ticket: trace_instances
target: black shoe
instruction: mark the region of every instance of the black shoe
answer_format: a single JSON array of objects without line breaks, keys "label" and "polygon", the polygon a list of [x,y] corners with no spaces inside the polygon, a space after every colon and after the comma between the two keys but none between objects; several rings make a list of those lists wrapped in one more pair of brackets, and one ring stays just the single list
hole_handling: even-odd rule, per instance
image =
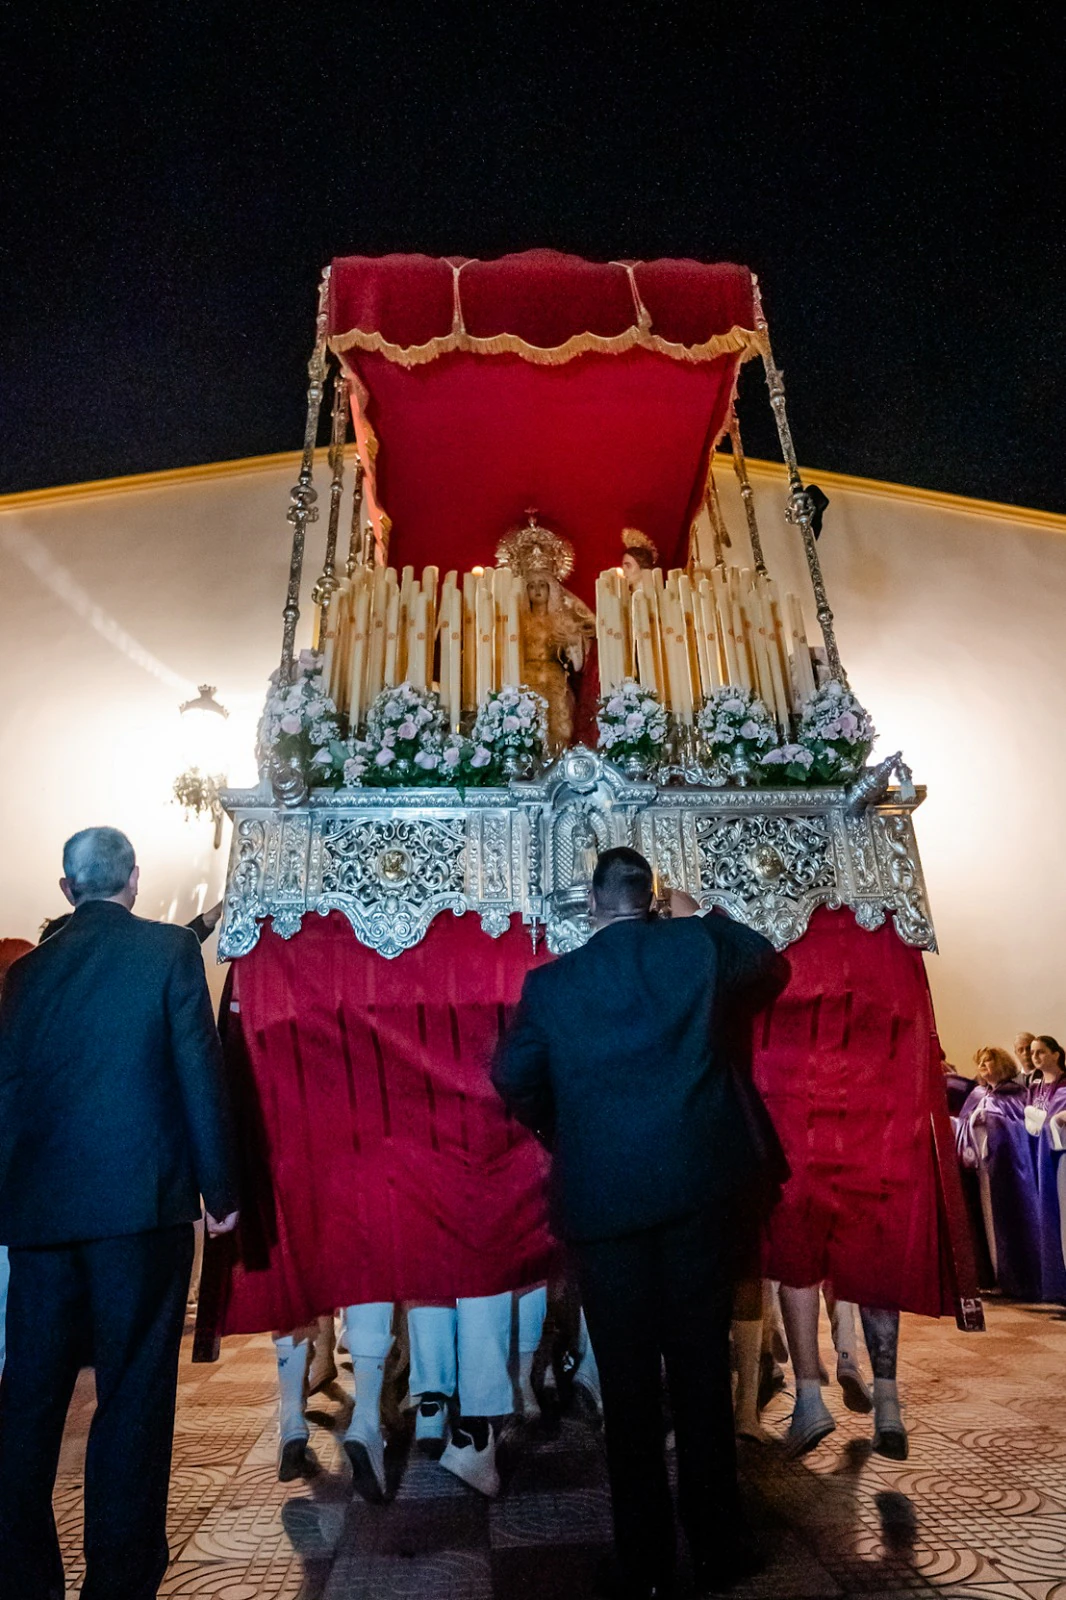
[{"label": "black shoe", "polygon": [[343,1448],[351,1466],[353,1490],[370,1504],[384,1504],[386,1499],[385,1488],[376,1471],[366,1444],[357,1439],[344,1439]]},{"label": "black shoe", "polygon": [[888,1459],[898,1461],[907,1461],[909,1453],[909,1444],[906,1429],[901,1426],[875,1430],[872,1447],[874,1452]]},{"label": "black shoe", "polygon": [[712,1595],[726,1592],[763,1570],[765,1560],[752,1544],[745,1542],[721,1548],[712,1555],[694,1560],[695,1591],[698,1596]]},{"label": "black shoe", "polygon": [[278,1470],[278,1481],[283,1482],[291,1482],[299,1479],[308,1480],[318,1475],[322,1469],[314,1452],[309,1446],[306,1440],[298,1438],[287,1441],[281,1448]]}]

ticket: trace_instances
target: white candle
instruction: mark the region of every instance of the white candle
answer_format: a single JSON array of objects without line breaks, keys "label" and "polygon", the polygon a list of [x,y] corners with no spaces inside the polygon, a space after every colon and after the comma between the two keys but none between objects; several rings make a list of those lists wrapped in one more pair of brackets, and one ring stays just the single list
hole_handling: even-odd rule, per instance
[{"label": "white candle", "polygon": [[708,675],[704,685],[704,692],[708,696],[724,682],[720,629],[717,617],[713,587],[708,578],[702,578],[697,596],[700,632],[705,642],[706,650],[705,658]]},{"label": "white candle", "polygon": [[477,575],[473,572],[463,574],[462,611],[463,634],[462,638],[461,687],[462,706],[464,710],[475,710],[477,704],[476,681],[477,628],[476,623]]},{"label": "white candle", "polygon": [[491,575],[485,573],[477,579],[476,603],[476,650],[475,673],[476,703],[479,707],[484,704],[494,686],[493,677],[495,634],[495,606]]},{"label": "white candle", "polygon": [[447,660],[448,693],[447,702],[450,726],[453,732],[459,732],[463,703],[462,672],[463,604],[462,596],[454,585],[449,594],[447,610],[442,617],[441,652],[443,677],[445,653]]},{"label": "white candle", "polygon": [[656,657],[650,621],[648,593],[640,586],[633,592],[631,601],[632,625],[638,679],[642,686],[657,692],[659,688],[656,671]]},{"label": "white candle", "polygon": [[386,643],[383,676],[383,687],[394,688],[399,681],[398,674],[399,635],[400,627],[400,591],[398,585],[389,583],[386,605]]},{"label": "white candle", "polygon": [[788,613],[791,635],[793,679],[797,697],[797,710],[801,710],[804,702],[814,693],[816,685],[801,606],[797,597],[790,593],[786,598],[786,608]]},{"label": "white candle", "polygon": [[362,567],[356,581],[353,598],[352,648],[350,655],[347,692],[349,720],[352,731],[357,730],[362,720],[365,708],[364,698],[369,610],[372,590],[372,580],[370,570]]},{"label": "white candle", "polygon": [[521,630],[518,580],[513,579],[509,587],[506,604],[503,682],[517,687],[522,681],[521,648]]}]

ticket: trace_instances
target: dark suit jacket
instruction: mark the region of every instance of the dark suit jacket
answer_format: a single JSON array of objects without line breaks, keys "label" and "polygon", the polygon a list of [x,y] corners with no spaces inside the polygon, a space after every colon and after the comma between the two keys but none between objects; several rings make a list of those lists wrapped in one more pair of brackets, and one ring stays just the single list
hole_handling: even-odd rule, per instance
[{"label": "dark suit jacket", "polygon": [[578,950],[527,974],[519,1007],[497,1054],[492,1077],[508,1108],[553,1148],[552,1221],[559,1236],[581,1242],[619,1236],[679,1217],[737,1193],[756,1179],[767,1153],[756,1125],[755,1092],[738,1081],[729,1041],[734,1019],[728,1014],[738,1001],[753,1007],[768,1003],[787,980],[788,966],[764,938],[721,916],[608,924]]},{"label": "dark suit jacket", "polygon": [[115,901],[89,901],[79,906],[63,929],[13,965],[0,1004],[0,1241],[11,1246],[42,1246],[130,1234],[194,1220],[200,1215],[199,1195],[219,1219],[236,1208],[221,1054],[197,939],[189,930],[137,918]]}]

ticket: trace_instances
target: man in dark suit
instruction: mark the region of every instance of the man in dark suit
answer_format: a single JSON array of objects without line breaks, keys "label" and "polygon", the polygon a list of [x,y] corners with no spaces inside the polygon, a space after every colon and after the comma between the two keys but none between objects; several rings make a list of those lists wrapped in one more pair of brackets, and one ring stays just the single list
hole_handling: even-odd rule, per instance
[{"label": "man in dark suit", "polygon": [[593,879],[592,912],[599,929],[584,947],[528,974],[512,1027],[501,1044],[492,1076],[506,1104],[553,1149],[552,1207],[555,1230],[571,1245],[592,1343],[600,1368],[620,1593],[645,1598],[671,1592],[676,1540],[664,1457],[660,1372],[665,1359],[677,1443],[679,1512],[702,1591],[730,1585],[757,1564],[740,1528],[728,1344],[733,1280],[772,1142],[765,1139],[753,1090],[737,1078],[728,1039],[736,1003],[766,1004],[783,985],[788,968],[765,939],[721,916],[653,919],[651,869],[641,854],[623,847],[601,855]]},{"label": "man in dark suit", "polygon": [[85,1600],[152,1600],[167,1567],[166,1517],[179,1349],[201,1194],[212,1232],[230,1231],[237,1219],[219,1045],[197,940],[186,930],[133,917],[139,875],[130,842],[114,828],[92,828],[75,835],[64,848],[62,890],[75,909],[68,925],[11,969],[0,1005],[0,1235],[10,1253],[6,1365],[0,1387],[0,1597],[4,1600],[62,1600],[65,1578],[50,1504],[66,1414],[79,1366],[94,1365],[97,1401],[85,1459]]}]

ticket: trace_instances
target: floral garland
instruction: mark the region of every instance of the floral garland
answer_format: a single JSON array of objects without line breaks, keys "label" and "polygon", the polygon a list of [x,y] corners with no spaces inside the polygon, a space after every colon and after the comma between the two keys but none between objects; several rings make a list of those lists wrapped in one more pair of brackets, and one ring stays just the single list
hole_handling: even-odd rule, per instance
[{"label": "floral garland", "polygon": [[713,761],[731,771],[750,770],[768,749],[778,745],[778,732],[773,717],[764,702],[747,689],[726,685],[715,690],[704,702],[697,719],[697,729],[709,748]]},{"label": "floral garland", "polygon": [[657,695],[631,678],[625,678],[616,689],[600,698],[597,715],[598,738],[597,746],[614,760],[637,758],[651,765],[658,759],[668,731],[667,715]]},{"label": "floral garland", "polygon": [[298,766],[312,786],[337,787],[343,782],[343,771],[349,748],[341,740],[337,710],[324,684],[321,657],[312,650],[300,651],[293,683],[279,683],[279,669],[271,675],[269,692],[257,732],[256,753],[260,770],[266,770],[273,759],[287,766]]},{"label": "floral garland", "polygon": [[815,691],[804,704],[797,733],[797,742],[811,757],[808,782],[834,783],[851,779],[863,768],[876,736],[876,729],[868,713],[854,695],[838,680],[830,679]]}]

